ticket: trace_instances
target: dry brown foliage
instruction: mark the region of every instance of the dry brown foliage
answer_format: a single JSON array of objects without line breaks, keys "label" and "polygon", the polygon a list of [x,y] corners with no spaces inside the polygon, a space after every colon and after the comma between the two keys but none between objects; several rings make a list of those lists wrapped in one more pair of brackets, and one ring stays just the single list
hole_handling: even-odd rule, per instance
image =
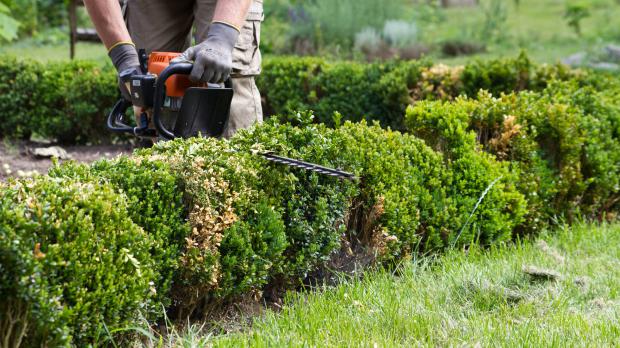
[{"label": "dry brown foliage", "polygon": [[497,136],[489,140],[488,144],[493,153],[495,153],[498,159],[505,160],[508,156],[512,139],[518,136],[521,132],[522,126],[518,124],[515,116],[511,115],[505,115],[502,130]]}]

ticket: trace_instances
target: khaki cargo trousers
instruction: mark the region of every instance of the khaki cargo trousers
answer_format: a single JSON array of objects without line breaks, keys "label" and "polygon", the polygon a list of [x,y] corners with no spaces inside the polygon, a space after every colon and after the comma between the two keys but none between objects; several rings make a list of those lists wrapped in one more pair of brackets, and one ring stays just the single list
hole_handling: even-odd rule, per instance
[{"label": "khaki cargo trousers", "polygon": [[[137,48],[143,48],[149,53],[153,51],[182,52],[192,44],[192,33],[197,43],[205,40],[212,20],[217,0],[128,0],[126,10],[127,27]],[[261,70],[261,54],[259,48],[261,23],[264,19],[263,8],[263,0],[254,0],[251,6],[233,53],[233,70],[231,75],[234,93],[232,102],[229,122],[224,131],[223,137],[230,137],[239,129],[246,128],[257,122],[262,122],[263,117],[261,103],[261,97],[255,82],[255,76],[259,75]]]}]

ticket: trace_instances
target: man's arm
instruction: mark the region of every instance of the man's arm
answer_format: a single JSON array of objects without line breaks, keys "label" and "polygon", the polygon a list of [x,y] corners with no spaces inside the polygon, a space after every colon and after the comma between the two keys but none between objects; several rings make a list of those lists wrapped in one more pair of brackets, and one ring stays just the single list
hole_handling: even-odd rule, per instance
[{"label": "man's arm", "polygon": [[[83,0],[92,21],[99,35],[105,46],[109,49],[115,45],[122,42],[131,42],[131,39],[124,21],[120,5],[118,0]],[[225,3],[229,1],[218,1],[221,3]]]},{"label": "man's arm", "polygon": [[243,25],[246,19],[252,0],[218,0],[213,19],[208,31],[206,40],[188,49],[179,57],[172,61],[194,61],[194,66],[190,75],[190,80],[195,81],[217,83],[222,82],[229,78],[232,68],[232,54]]},{"label": "man's arm", "polygon": [[[131,39],[124,22],[119,2],[116,0],[84,0],[86,8],[96,29],[104,44],[108,49],[118,42],[129,42]],[[216,6],[213,22],[218,22],[230,25],[239,30],[243,25],[252,0],[219,0]]]},{"label": "man's arm", "polygon": [[129,93],[128,86],[120,80],[120,73],[125,72],[136,74],[141,73],[138,55],[135,46],[132,42],[123,18],[121,8],[118,0],[84,0],[85,5],[99,36],[108,50],[108,54],[119,75],[119,87],[124,99],[131,100]]},{"label": "man's arm", "polygon": [[213,22],[217,22],[227,24],[232,26],[238,30],[243,26],[250,6],[253,0],[219,0],[217,3],[214,14]]},{"label": "man's arm", "polygon": [[[228,78],[232,67],[232,51],[245,20],[252,0],[218,0],[212,22],[206,41],[190,48],[182,55],[181,59],[195,62],[190,78],[195,81],[212,82],[220,82]],[[100,37],[109,51],[110,56],[117,70],[121,72],[129,68],[139,68],[139,61],[123,19],[121,9],[117,0],[84,0],[88,12]]]}]

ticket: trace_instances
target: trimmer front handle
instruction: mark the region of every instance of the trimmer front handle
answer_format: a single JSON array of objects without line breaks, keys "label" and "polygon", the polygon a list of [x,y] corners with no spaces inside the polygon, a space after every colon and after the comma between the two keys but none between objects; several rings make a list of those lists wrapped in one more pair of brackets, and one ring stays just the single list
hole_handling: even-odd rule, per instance
[{"label": "trimmer front handle", "polygon": [[[135,104],[139,104],[135,106],[145,106],[143,104],[144,100],[135,100],[129,101],[123,97],[117,101],[112,110],[108,115],[107,124],[108,129],[117,133],[128,133],[136,136],[151,137],[156,136],[155,130],[149,128],[148,116],[145,114],[140,115],[139,120],[136,120],[139,124],[135,127],[126,124],[125,121],[127,118],[126,111]],[[131,86],[133,76],[141,75],[138,70],[133,68],[121,72],[119,76],[121,83],[127,85]],[[132,94],[131,87],[128,87],[132,99],[135,99]],[[148,77],[148,75],[142,75],[140,76]]]},{"label": "trimmer front handle", "polygon": [[111,131],[117,133],[124,133],[142,137],[156,137],[156,131],[148,127],[148,117],[144,114],[140,116],[140,124],[136,127],[128,125],[124,123],[127,118],[126,113],[129,108],[133,106],[133,103],[121,97],[116,103],[108,116],[107,123],[107,128]]},{"label": "trimmer front handle", "polygon": [[161,117],[163,105],[166,98],[166,81],[174,75],[189,75],[193,68],[193,63],[176,63],[170,65],[161,72],[155,85],[153,108],[153,123],[159,135],[168,140],[180,137],[189,137],[198,135],[219,137],[228,119],[233,92],[230,78],[225,81],[223,88],[190,87],[185,91],[184,98],[174,132],[166,128]]}]

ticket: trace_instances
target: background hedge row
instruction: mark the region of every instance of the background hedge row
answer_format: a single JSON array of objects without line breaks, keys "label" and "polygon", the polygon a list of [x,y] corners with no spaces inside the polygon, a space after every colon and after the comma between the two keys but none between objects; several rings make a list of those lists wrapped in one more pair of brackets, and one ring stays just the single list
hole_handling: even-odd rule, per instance
[{"label": "background hedge row", "polygon": [[[403,117],[406,106],[418,100],[433,99],[452,99],[460,95],[476,96],[478,90],[484,89],[496,96],[503,92],[507,93],[524,90],[542,90],[550,80],[580,79],[582,84],[600,84],[609,79],[600,74],[595,80],[582,72],[569,70],[561,65],[551,66],[532,64],[524,54],[517,58],[485,62],[475,62],[462,67],[433,66],[430,61],[395,61],[384,63],[329,62],[320,58],[274,57],[265,60],[262,74],[257,81],[263,97],[265,114],[270,115],[294,115],[296,110],[314,110],[318,122],[334,125],[334,113],[339,112],[346,120],[357,121],[363,120],[374,121],[397,130],[406,130]],[[27,138],[33,133],[65,143],[109,141],[112,134],[103,131],[106,115],[118,97],[114,71],[109,65],[102,68],[91,62],[79,62],[44,64],[3,56],[0,62],[0,137]]]},{"label": "background hedge row", "polygon": [[118,97],[115,75],[111,68],[100,68],[93,62],[80,61],[42,64],[37,62],[7,57],[3,57],[0,67],[0,137],[21,138],[28,138],[34,133],[49,139],[56,139],[62,143],[93,142],[109,139],[110,134],[104,131],[106,113],[111,109]]},{"label": "background hedge row", "polygon": [[[235,135],[230,141],[200,138],[162,143],[128,157],[101,161],[91,165],[69,163],[53,168],[48,175],[0,183],[0,292],[1,302],[0,339],[27,346],[102,343],[109,339],[128,339],[123,330],[142,320],[158,321],[166,311],[180,319],[200,315],[215,304],[244,297],[269,298],[280,296],[282,291],[300,286],[313,272],[331,262],[356,262],[392,265],[420,253],[473,244],[490,245],[537,233],[555,222],[585,218],[615,219],[620,208],[620,104],[616,97],[620,88],[616,81],[558,67],[530,67],[522,57],[516,61],[474,65],[462,69],[432,68],[419,70],[425,87],[406,91],[408,98],[424,94],[400,116],[404,132],[386,129],[366,121],[352,122],[339,115],[330,119],[331,127],[309,112],[286,114]],[[269,163],[254,153],[264,150],[354,172],[360,179],[353,183]],[[492,91],[464,92],[473,80]],[[408,69],[421,63],[393,63],[400,69]],[[497,79],[496,71],[505,71],[505,80]],[[322,100],[334,100],[335,92]]]},{"label": "background hedge row", "polygon": [[460,95],[475,96],[480,89],[486,89],[494,95],[524,90],[539,90],[545,87],[548,81],[553,79],[564,80],[582,77],[581,72],[568,69],[561,65],[534,65],[524,53],[515,59],[504,59],[486,62],[476,61],[461,67],[450,67],[443,65],[433,65],[431,61],[395,61],[383,63],[331,62],[318,58],[283,57],[265,61],[263,72],[258,81],[259,87],[264,98],[264,107],[267,114],[286,115],[297,110],[314,110],[317,116],[317,120],[330,125],[334,125],[334,112],[339,112],[351,121],[379,121],[382,126],[398,130],[405,130],[403,115],[407,106],[419,100],[434,99],[452,99]]}]

